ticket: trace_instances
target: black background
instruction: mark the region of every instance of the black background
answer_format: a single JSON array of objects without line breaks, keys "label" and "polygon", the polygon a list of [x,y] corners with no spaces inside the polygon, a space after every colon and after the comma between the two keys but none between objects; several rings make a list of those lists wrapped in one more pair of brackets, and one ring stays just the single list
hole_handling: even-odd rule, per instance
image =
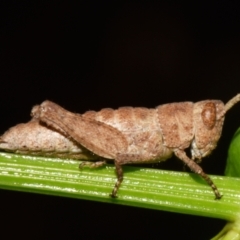
[{"label": "black background", "polygon": [[[195,1],[191,4],[182,1],[132,2],[114,1],[110,2],[102,1],[71,2],[53,1],[48,2],[28,1],[0,1],[0,77],[1,89],[0,100],[1,122],[0,128],[1,132],[18,123],[28,121],[31,107],[47,99],[51,100],[74,112],[83,112],[90,109],[98,110],[104,107],[135,106],[153,107],[165,103],[177,101],[196,101],[208,99],[220,99],[226,102],[240,91],[240,13],[238,1]],[[105,238],[158,238],[208,239],[220,231],[225,222],[220,220],[121,206],[56,197],[6,191],[1,190],[1,230],[9,236],[40,239],[57,237],[73,239],[86,238],[94,239]],[[227,114],[222,137],[217,148],[212,155],[204,160],[202,165],[206,173],[223,175],[228,146],[232,136],[239,125],[239,116],[240,106],[238,105]],[[173,159],[161,164],[162,168],[178,170],[183,169],[180,161]]]}]

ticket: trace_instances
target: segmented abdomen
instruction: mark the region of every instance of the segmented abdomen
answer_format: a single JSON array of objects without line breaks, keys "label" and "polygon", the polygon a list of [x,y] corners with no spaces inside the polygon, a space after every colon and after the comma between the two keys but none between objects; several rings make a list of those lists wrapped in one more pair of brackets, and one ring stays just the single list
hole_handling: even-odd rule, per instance
[{"label": "segmented abdomen", "polygon": [[95,159],[95,156],[81,146],[75,143],[66,137],[59,133],[54,130],[48,128],[41,124],[40,124],[38,120],[33,119],[31,122],[19,124],[11,128],[3,134],[0,138],[0,149],[11,152],[16,152],[16,153],[37,155],[66,157],[78,159]]},{"label": "segmented abdomen", "polygon": [[137,155],[141,156],[141,161],[152,159],[164,160],[170,157],[172,152],[163,145],[163,141],[161,131],[158,120],[157,113],[156,109],[139,108],[127,107],[122,107],[116,110],[108,108],[103,109],[99,112],[91,111],[86,112],[81,116],[88,118],[90,118],[109,125],[117,129],[124,135],[128,142],[128,149],[127,154]]}]

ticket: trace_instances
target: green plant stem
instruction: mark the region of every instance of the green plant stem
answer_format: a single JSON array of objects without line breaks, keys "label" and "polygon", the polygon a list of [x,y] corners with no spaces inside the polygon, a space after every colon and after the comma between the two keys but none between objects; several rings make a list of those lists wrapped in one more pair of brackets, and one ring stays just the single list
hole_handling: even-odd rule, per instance
[{"label": "green plant stem", "polygon": [[240,206],[240,179],[228,177],[212,176],[211,177],[223,195],[222,200],[215,200],[214,195],[210,187],[198,176],[193,174],[135,167],[124,166],[124,180],[119,190],[117,199],[110,198],[109,195],[116,181],[116,177],[113,164],[97,169],[90,169],[86,168],[79,170],[79,161],[18,155],[6,153],[0,153],[0,188],[5,189],[37,193],[84,199],[147,208],[189,214],[218,218],[234,221],[239,218]]}]

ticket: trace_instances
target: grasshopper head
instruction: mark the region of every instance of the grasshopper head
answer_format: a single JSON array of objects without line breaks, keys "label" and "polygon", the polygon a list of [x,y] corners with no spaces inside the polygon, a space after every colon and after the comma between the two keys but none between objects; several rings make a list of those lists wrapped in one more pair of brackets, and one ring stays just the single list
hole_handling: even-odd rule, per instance
[{"label": "grasshopper head", "polygon": [[191,150],[192,158],[195,159],[195,158],[200,159],[210,154],[215,148],[220,137],[221,136],[222,128],[226,111],[225,110],[225,106],[222,101],[216,100],[207,100],[205,101],[201,101],[194,104],[193,113],[193,124],[194,136],[193,140],[191,144]]},{"label": "grasshopper head", "polygon": [[209,100],[198,102],[194,104],[193,115],[194,132],[194,136],[193,140],[191,144],[191,148],[192,158],[195,159],[195,158],[200,159],[210,154],[212,150],[216,147],[218,141],[221,135],[222,129],[223,124],[226,112],[233,107],[236,103],[240,102],[240,94],[238,94],[231,99],[224,105],[222,101],[216,100]]}]

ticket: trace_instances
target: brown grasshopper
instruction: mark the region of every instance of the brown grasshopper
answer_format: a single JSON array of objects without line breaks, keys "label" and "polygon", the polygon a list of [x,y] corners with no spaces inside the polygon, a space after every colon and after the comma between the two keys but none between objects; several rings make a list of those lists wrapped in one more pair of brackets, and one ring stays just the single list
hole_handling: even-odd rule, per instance
[{"label": "brown grasshopper", "polygon": [[[102,160],[94,163],[88,162],[80,164],[80,168],[84,166],[95,167],[103,166],[107,159],[114,160],[117,176],[117,180],[110,196],[115,197],[123,179],[123,174],[122,165],[132,163],[152,163],[166,160],[174,154],[180,159],[194,172],[201,176],[211,187],[214,192],[216,199],[220,199],[221,195],[215,185],[210,178],[202,169],[197,162],[201,162],[202,158],[210,154],[216,146],[221,134],[224,118],[227,111],[240,100],[240,93],[224,105],[222,101],[216,100],[207,100],[194,103],[188,102],[172,103],[158,106],[155,109],[124,107],[114,110],[109,108],[103,109],[99,112],[89,111],[81,115],[69,112],[53,102],[45,101],[40,105],[33,108],[32,113],[37,128],[42,125],[39,122],[46,124],[47,128],[38,131],[48,131],[55,132],[65,138],[73,144],[77,145],[81,154],[85,154],[89,156],[89,151],[106,160]],[[0,138],[0,148],[11,151],[10,143],[12,134],[10,130]],[[190,147],[191,154],[191,158],[188,157],[185,150]],[[30,147],[25,144],[28,151],[32,151]],[[37,143],[40,149],[41,144]],[[60,149],[57,145],[56,150]],[[13,133],[16,130],[12,128]]]}]

